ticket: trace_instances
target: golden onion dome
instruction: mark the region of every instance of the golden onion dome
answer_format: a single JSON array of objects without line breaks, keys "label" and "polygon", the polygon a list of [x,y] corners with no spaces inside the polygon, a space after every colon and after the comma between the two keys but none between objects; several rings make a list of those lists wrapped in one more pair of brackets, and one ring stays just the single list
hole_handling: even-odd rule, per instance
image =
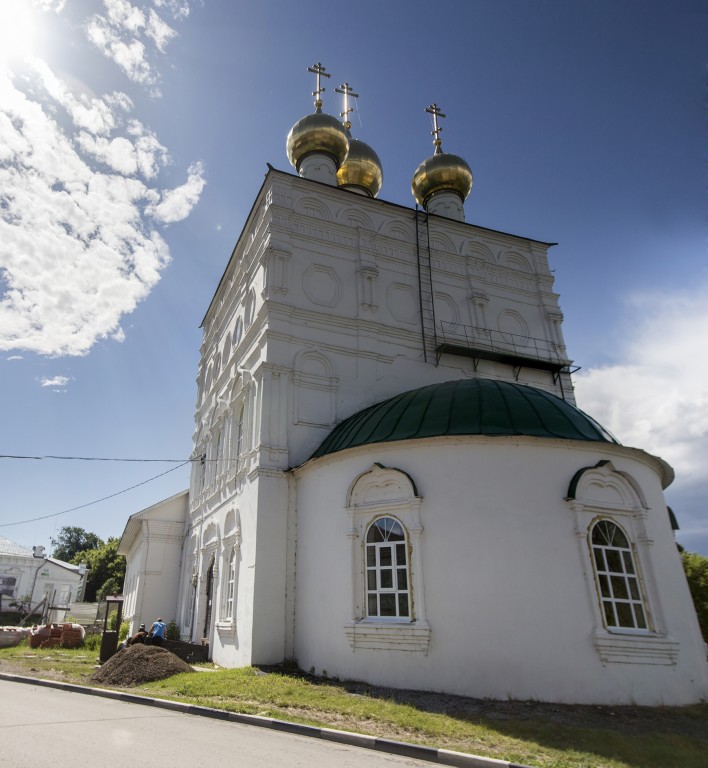
[{"label": "golden onion dome", "polygon": [[292,165],[299,171],[301,162],[307,155],[315,153],[330,155],[339,169],[347,156],[349,141],[347,134],[342,124],[334,117],[325,113],[318,107],[316,112],[303,117],[291,128],[286,141],[287,156]]},{"label": "golden onion dome", "polygon": [[470,193],[473,183],[473,174],[467,162],[462,158],[456,155],[438,151],[434,155],[425,160],[415,171],[412,182],[412,192],[419,205],[426,207],[431,196],[439,192],[446,191],[453,192],[459,196],[463,202]]},{"label": "golden onion dome", "polygon": [[354,187],[362,189],[372,197],[377,197],[383,182],[383,172],[380,160],[375,151],[365,142],[355,139],[349,138],[349,151],[345,161],[337,172],[337,183],[339,187]]}]

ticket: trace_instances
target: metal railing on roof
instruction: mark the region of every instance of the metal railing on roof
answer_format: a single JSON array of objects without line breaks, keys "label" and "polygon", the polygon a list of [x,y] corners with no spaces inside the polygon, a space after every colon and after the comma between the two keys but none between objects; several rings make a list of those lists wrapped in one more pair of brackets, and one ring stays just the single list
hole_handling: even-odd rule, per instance
[{"label": "metal railing on roof", "polygon": [[564,347],[548,339],[543,339],[491,329],[465,325],[441,320],[438,325],[438,354],[447,353],[468,355],[474,358],[489,359],[516,365],[524,365],[557,372],[569,368],[571,361],[567,359]]}]

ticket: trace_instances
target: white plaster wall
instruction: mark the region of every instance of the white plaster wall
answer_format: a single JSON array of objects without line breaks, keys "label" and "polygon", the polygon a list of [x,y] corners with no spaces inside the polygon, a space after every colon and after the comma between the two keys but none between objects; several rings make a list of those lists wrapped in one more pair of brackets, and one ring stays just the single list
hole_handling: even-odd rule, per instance
[{"label": "white plaster wall", "polygon": [[14,598],[3,595],[3,610],[11,610],[9,605],[12,600],[20,600],[26,596],[31,596],[31,605],[35,607],[47,594],[50,601],[55,593],[57,601],[68,592],[70,601],[74,601],[81,582],[81,577],[78,573],[41,558],[27,557],[9,554],[0,554],[0,575],[16,578]]},{"label": "white plaster wall", "polygon": [[[529,438],[471,438],[400,442],[353,449],[311,462],[296,471],[298,549],[296,587],[295,653],[299,666],[346,678],[391,685],[485,697],[590,703],[686,704],[708,696],[708,675],[704,648],[671,531],[655,463],[645,454],[616,446]],[[343,627],[352,620],[349,523],[345,509],[347,487],[375,461],[410,474],[422,499],[422,566],[427,620],[432,630],[428,653],[392,650],[352,650]],[[565,498],[576,470],[610,458],[617,470],[631,474],[642,487],[649,508],[640,522],[623,519],[621,524],[646,531],[638,542],[650,609],[657,625],[655,637],[678,645],[676,664],[603,662],[594,644],[596,636],[609,637],[599,620],[589,552],[573,508]]]},{"label": "white plaster wall", "polygon": [[124,618],[131,622],[131,632],[136,630],[141,622],[149,626],[158,617],[162,617],[167,623],[178,618],[177,607],[183,544],[183,532],[188,503],[188,493],[181,493],[163,501],[131,517],[121,540],[118,552],[126,556],[126,572],[123,589],[124,599]]}]

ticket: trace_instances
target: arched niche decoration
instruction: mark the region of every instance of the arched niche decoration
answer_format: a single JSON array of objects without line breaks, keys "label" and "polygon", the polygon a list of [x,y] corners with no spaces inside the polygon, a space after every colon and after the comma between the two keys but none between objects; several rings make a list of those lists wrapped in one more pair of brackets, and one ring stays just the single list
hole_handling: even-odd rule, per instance
[{"label": "arched niche decoration", "polygon": [[309,265],[302,275],[302,284],[304,293],[313,304],[333,308],[339,303],[342,293],[342,284],[337,272],[331,267],[317,263]]},{"label": "arched niche decoration", "polygon": [[338,219],[341,223],[351,227],[356,227],[370,231],[373,231],[374,228],[372,220],[363,212],[355,208],[344,208],[339,212]]},{"label": "arched niche decoration", "polygon": [[518,311],[510,309],[505,309],[500,312],[497,317],[497,327],[503,338],[507,343],[518,345],[525,345],[529,337],[529,330],[528,325],[525,319]]},{"label": "arched niche decoration", "polygon": [[228,511],[224,521],[223,532],[223,538],[224,542],[231,541],[238,537],[240,540],[241,532],[241,527],[240,514],[238,508],[233,508]]},{"label": "arched niche decoration", "polygon": [[430,244],[432,249],[448,254],[457,254],[457,249],[451,239],[447,236],[441,233],[431,233],[430,240]]},{"label": "arched niche decoration", "polygon": [[[345,632],[353,650],[377,648],[393,649],[427,653],[429,646],[431,630],[425,615],[422,560],[423,530],[420,515],[422,501],[412,477],[404,471],[374,462],[371,467],[354,478],[346,492],[346,511],[350,524],[348,534],[351,544],[351,621],[345,625]],[[368,618],[365,606],[365,547],[366,533],[373,522],[384,517],[397,521],[405,531],[410,553],[410,615],[404,619]]]},{"label": "arched niche decoration", "polygon": [[576,472],[569,485],[567,498],[595,509],[610,509],[618,511],[635,512],[646,510],[647,504],[643,491],[635,479],[627,473],[618,471],[610,460],[602,460],[593,466],[581,468]]},{"label": "arched niche decoration", "polygon": [[525,256],[513,251],[509,251],[504,254],[503,260],[504,266],[513,269],[522,271],[527,273],[531,273],[533,272],[530,261]]},{"label": "arched niche decoration", "polygon": [[334,424],[336,413],[336,395],[338,384],[333,365],[329,358],[316,348],[302,350],[296,355],[293,364],[295,423],[317,426],[330,427]]},{"label": "arched niche decoration", "polygon": [[218,544],[220,540],[220,536],[219,527],[216,522],[211,522],[206,527],[202,533],[201,544],[202,551],[212,548],[215,548]]},{"label": "arched niche decoration", "polygon": [[326,204],[316,198],[304,197],[297,201],[294,206],[296,211],[304,214],[310,217],[330,222],[333,218],[330,210]]},{"label": "arched niche decoration", "polygon": [[459,311],[456,303],[453,297],[446,293],[437,292],[434,294],[435,304],[435,310],[436,318],[439,323],[444,323],[447,330],[452,326],[459,324]]},{"label": "arched niche decoration", "polygon": [[486,245],[476,241],[469,241],[463,249],[464,255],[468,257],[481,260],[488,263],[492,264],[496,261],[492,252]]},{"label": "arched niche decoration", "polygon": [[394,239],[412,243],[415,243],[415,230],[413,226],[400,221],[386,221],[380,229],[380,234]]}]

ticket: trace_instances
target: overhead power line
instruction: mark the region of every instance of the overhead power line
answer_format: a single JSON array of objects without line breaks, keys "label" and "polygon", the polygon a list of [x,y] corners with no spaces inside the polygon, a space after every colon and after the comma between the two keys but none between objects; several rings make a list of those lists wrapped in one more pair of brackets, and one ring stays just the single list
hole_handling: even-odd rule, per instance
[{"label": "overhead power line", "polygon": [[190,460],[186,460],[177,466],[172,468],[141,482],[122,490],[95,500],[63,511],[26,520],[19,521],[11,523],[0,524],[0,528],[8,527],[30,523],[62,515],[85,508],[115,497],[148,483],[174,471],[190,463]]},{"label": "overhead power line", "polygon": [[118,458],[94,457],[72,456],[46,455],[0,455],[0,459],[38,460],[43,460],[47,459],[60,460],[91,461],[122,462],[143,462],[148,463],[152,462],[173,463],[189,462],[193,459],[182,459],[141,458]]}]

